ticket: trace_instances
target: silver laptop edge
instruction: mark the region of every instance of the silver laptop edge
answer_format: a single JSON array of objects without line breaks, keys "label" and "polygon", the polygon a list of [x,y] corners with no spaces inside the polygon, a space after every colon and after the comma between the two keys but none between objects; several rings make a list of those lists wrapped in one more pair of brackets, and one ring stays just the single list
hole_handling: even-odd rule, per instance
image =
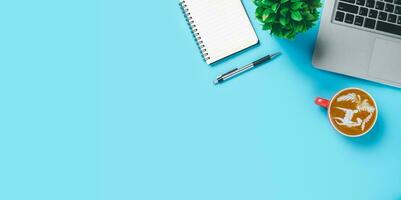
[{"label": "silver laptop edge", "polygon": [[339,0],[327,0],[324,8],[322,14],[319,31],[312,62],[316,68],[328,71],[365,79],[401,88],[401,36],[397,35],[378,31],[360,26],[353,25],[342,22],[338,22],[334,20]]}]

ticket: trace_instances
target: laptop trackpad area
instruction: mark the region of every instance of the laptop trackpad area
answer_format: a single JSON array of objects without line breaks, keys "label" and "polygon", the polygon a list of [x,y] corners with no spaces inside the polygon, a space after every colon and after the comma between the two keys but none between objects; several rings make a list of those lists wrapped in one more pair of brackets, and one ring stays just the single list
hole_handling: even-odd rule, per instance
[{"label": "laptop trackpad area", "polygon": [[371,59],[369,70],[369,75],[373,77],[392,82],[401,83],[401,43],[397,42],[380,39],[376,39]]}]

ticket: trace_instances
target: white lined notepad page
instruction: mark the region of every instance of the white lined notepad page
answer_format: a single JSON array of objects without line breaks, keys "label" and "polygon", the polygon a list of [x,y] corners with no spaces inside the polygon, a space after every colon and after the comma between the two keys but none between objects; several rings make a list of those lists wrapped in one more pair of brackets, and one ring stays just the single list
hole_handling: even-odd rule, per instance
[{"label": "white lined notepad page", "polygon": [[242,3],[241,0],[184,0],[182,2],[187,10],[187,14],[193,26],[195,34],[199,39],[200,46],[204,48],[204,56],[207,63],[210,64],[222,59],[258,43],[258,39]]}]

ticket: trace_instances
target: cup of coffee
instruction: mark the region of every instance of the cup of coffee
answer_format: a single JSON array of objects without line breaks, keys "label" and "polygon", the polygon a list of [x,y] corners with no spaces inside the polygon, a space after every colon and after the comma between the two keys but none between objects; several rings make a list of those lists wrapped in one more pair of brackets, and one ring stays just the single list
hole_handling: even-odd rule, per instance
[{"label": "cup of coffee", "polygon": [[316,98],[315,103],[320,106],[327,108],[328,116],[330,122],[333,127],[340,133],[346,136],[351,137],[358,137],[363,135],[369,132],[374,126],[377,120],[378,114],[378,109],[375,101],[369,93],[361,89],[357,88],[346,88],[336,93],[332,99],[328,100],[320,97]]}]

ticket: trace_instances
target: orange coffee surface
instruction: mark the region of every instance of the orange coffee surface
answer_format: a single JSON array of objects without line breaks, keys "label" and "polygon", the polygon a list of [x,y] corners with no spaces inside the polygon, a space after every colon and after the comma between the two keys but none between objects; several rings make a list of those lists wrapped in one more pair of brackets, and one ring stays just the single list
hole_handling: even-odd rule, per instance
[{"label": "orange coffee surface", "polygon": [[363,134],[370,130],[374,124],[376,120],[377,107],[372,98],[368,94],[363,91],[356,89],[347,89],[337,94],[332,100],[329,110],[329,116],[332,123],[335,127],[343,133],[349,135],[353,136]]}]

